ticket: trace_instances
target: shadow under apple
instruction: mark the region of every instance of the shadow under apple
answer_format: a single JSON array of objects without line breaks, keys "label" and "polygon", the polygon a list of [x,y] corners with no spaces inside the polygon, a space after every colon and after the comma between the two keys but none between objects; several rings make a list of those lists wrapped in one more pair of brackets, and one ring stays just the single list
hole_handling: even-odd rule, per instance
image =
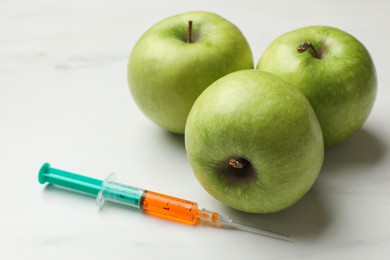
[{"label": "shadow under apple", "polygon": [[301,241],[312,241],[318,238],[331,221],[331,216],[326,206],[321,199],[321,193],[314,187],[299,201],[292,206],[280,212],[267,214],[254,214],[241,212],[237,210],[229,208],[226,214],[230,216],[237,221],[260,229],[269,231],[289,236],[291,240],[296,242]]},{"label": "shadow under apple", "polygon": [[367,168],[367,174],[369,174],[369,168],[377,163],[382,159],[383,159],[386,152],[386,146],[382,140],[367,129],[362,128],[356,133],[342,143],[326,149],[325,154],[324,162],[322,170],[322,174],[326,175],[345,174],[350,172],[351,167],[363,167]]},{"label": "shadow under apple", "polygon": [[160,131],[160,134],[163,135],[162,141],[163,140],[166,144],[167,145],[171,146],[174,148],[179,149],[185,153],[185,146],[184,135],[172,133],[167,131]]}]

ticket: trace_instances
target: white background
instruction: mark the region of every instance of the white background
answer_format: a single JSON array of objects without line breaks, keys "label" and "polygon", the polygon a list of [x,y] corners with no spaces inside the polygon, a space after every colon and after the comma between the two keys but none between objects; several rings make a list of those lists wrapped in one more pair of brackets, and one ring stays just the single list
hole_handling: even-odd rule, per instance
[{"label": "white background", "polygon": [[[390,161],[388,150],[390,145],[389,116],[390,55],[388,51],[390,44],[390,1],[378,1],[303,0],[297,1],[220,1],[146,0],[138,1],[116,0],[38,0],[32,1],[0,0],[0,190],[1,194],[0,229],[0,259],[175,259],[390,259]],[[376,103],[368,120],[361,130],[345,142],[327,150],[321,175],[310,192],[297,204],[280,213],[265,215],[246,214],[228,208],[207,194],[195,179],[186,157],[183,138],[168,133],[156,126],[142,114],[133,101],[127,86],[126,72],[128,56],[139,37],[151,26],[162,19],[175,14],[194,10],[204,10],[218,13],[238,26],[250,42],[256,64],[264,48],[274,39],[287,31],[310,25],[328,25],[340,28],[356,36],[369,50],[376,65],[379,85]],[[115,172],[120,182],[199,202],[200,206],[229,215],[246,223],[292,235],[295,242],[290,243],[233,230],[225,230],[204,226],[191,227],[144,215],[122,207],[108,206],[101,212],[96,208],[94,198],[38,184],[37,177],[39,167],[47,160],[53,167],[69,170],[102,179],[110,172]]]}]

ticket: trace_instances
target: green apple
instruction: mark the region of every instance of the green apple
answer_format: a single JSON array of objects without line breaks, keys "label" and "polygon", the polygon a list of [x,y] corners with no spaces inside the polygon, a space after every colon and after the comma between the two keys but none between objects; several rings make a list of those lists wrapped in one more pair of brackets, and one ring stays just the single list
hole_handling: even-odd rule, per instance
[{"label": "green apple", "polygon": [[291,84],[302,91],[314,108],[322,128],[326,146],[331,146],[341,142],[361,128],[372,108],[375,99],[377,82],[374,64],[367,50],[356,38],[345,32],[332,27],[318,26],[312,26],[289,32],[279,37],[266,48],[257,65],[257,69],[273,73],[283,78]]},{"label": "green apple", "polygon": [[213,82],[223,76],[234,71],[253,68],[253,59],[249,44],[239,29],[233,24],[217,14],[206,12],[189,12],[176,15],[161,21],[149,29],[138,41],[131,52],[128,65],[128,83],[134,99],[144,114],[161,127],[175,133],[183,134],[188,113],[197,97]]},{"label": "green apple", "polygon": [[216,81],[201,94],[194,104],[188,117],[185,133],[185,143],[187,155],[197,179],[207,192],[228,206],[242,211],[256,213],[267,213],[279,211],[288,207],[300,199],[311,187],[318,176],[323,161],[324,149],[322,132],[316,116],[310,104],[302,93],[282,79],[270,73],[253,70],[245,70],[232,73]]}]

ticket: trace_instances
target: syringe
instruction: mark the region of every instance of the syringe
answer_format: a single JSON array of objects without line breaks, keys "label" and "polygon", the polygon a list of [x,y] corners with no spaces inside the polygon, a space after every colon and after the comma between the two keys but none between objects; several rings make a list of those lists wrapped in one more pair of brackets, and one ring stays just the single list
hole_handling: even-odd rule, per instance
[{"label": "syringe", "polygon": [[51,167],[49,163],[44,163],[39,172],[38,179],[41,184],[48,183],[91,195],[97,196],[96,201],[98,207],[103,208],[105,201],[108,201],[121,204],[139,209],[148,214],[183,223],[194,225],[201,223],[209,223],[216,226],[221,226],[225,225],[256,234],[289,241],[288,236],[273,232],[259,229],[236,221],[229,217],[215,212],[204,209],[198,209],[198,203],[134,187],[121,184],[114,181],[114,174],[110,174],[104,181],[62,170]]}]

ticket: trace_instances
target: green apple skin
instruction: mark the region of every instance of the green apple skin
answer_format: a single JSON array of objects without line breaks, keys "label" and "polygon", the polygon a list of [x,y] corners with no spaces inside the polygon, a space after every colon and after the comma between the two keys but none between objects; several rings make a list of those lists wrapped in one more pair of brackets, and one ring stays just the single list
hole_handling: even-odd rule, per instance
[{"label": "green apple skin", "polygon": [[[132,50],[128,64],[128,83],[133,97],[139,107],[147,117],[163,128],[174,133],[183,134],[187,117],[192,105],[201,92],[216,80],[229,73],[237,70],[254,68],[253,56],[248,43],[241,31],[233,24],[217,14],[198,11],[200,12],[189,12],[173,16],[161,21],[152,27],[141,37]],[[190,19],[192,23],[192,42],[187,44],[188,23]]]},{"label": "green apple skin", "polygon": [[[350,136],[362,127],[372,109],[375,100],[377,83],[375,67],[368,51],[355,37],[337,28],[322,26],[310,26],[286,33],[275,40],[266,48],[257,65],[257,69],[273,73],[283,78],[304,93],[315,110],[323,131],[325,146],[328,147],[341,142]],[[310,49],[302,53],[297,53],[297,47],[304,42],[310,42],[318,53],[319,58],[314,57],[314,52]]]},{"label": "green apple skin", "polygon": [[[233,208],[246,212],[255,213],[268,213],[280,211],[290,206],[299,200],[312,186],[318,176],[323,162],[324,148],[322,132],[317,118],[310,104],[301,92],[279,77],[269,73],[256,70],[244,70],[232,73],[216,81],[199,96],[192,108],[188,118],[185,134],[185,145],[188,159],[198,180],[207,192],[223,203]],[[228,163],[232,158],[247,162],[243,168],[233,167]]]}]

